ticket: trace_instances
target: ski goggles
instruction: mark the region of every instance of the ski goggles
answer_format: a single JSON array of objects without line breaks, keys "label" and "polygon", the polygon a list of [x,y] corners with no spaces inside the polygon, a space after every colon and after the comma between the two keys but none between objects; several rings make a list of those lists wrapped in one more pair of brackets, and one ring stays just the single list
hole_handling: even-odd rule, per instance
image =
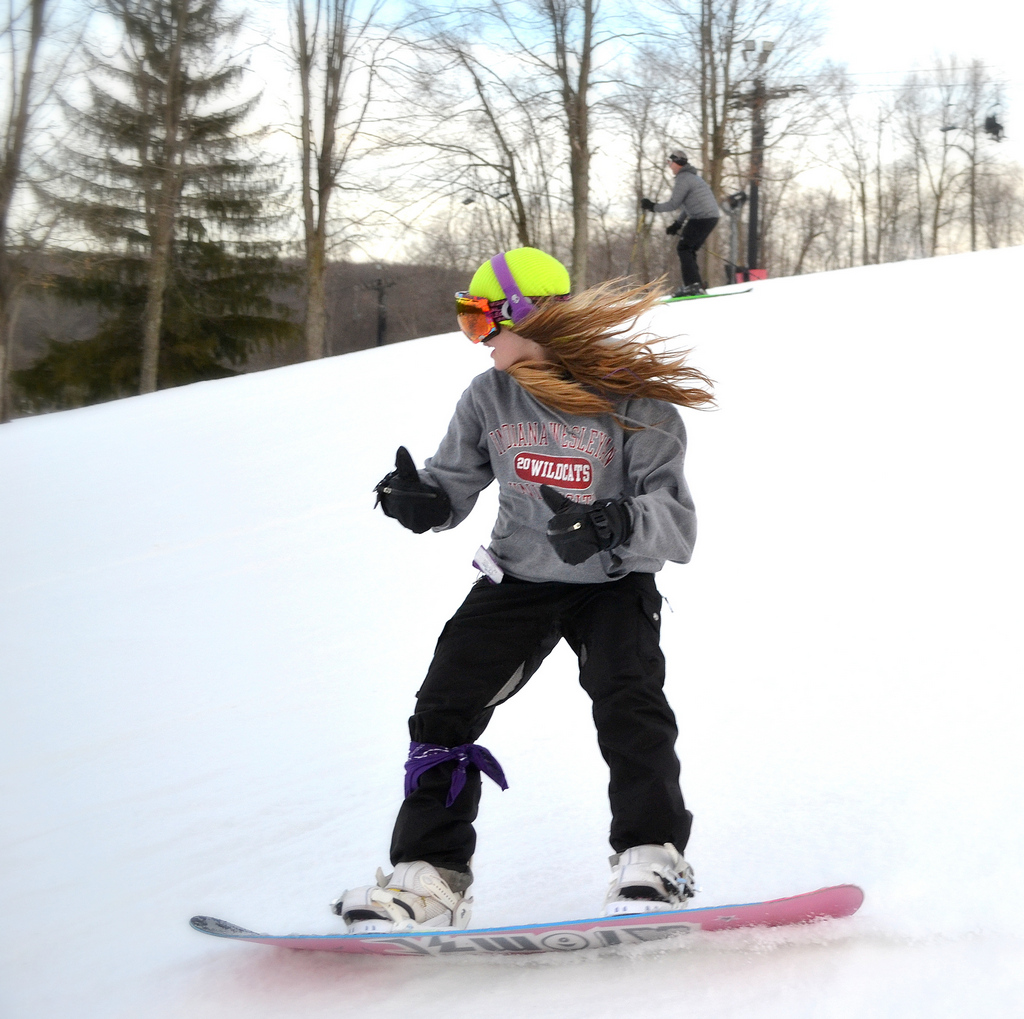
[{"label": "ski goggles", "polygon": [[460,328],[470,341],[476,344],[492,338],[500,332],[499,320],[504,319],[509,320],[509,315],[504,309],[506,302],[491,302],[487,298],[472,296],[467,292],[457,292],[455,295],[457,320]]},{"label": "ski goggles", "polygon": [[[538,298],[531,298],[523,294],[511,272],[504,252],[499,252],[489,260],[497,281],[507,296],[504,300],[491,302],[488,298],[471,296],[468,292],[456,292],[456,312],[460,328],[472,342],[479,343],[496,336],[500,331],[500,321],[511,321],[515,326],[536,310]],[[553,296],[554,300],[569,300],[569,294]]]}]

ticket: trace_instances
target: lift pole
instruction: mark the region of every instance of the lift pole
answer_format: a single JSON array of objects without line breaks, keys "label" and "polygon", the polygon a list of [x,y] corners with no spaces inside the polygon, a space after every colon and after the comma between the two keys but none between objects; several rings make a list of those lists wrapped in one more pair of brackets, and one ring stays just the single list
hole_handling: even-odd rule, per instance
[{"label": "lift pole", "polygon": [[[748,271],[759,266],[759,187],[763,171],[765,139],[764,109],[766,101],[766,92],[763,77],[758,77],[755,81],[750,103],[752,114],[751,156],[748,187],[748,235],[746,264]],[[762,50],[759,61],[762,65],[768,54]]]},{"label": "lift pole", "polygon": [[754,40],[746,40],[742,53],[745,61],[755,56],[756,68],[751,91],[736,96],[733,105],[741,108],[746,107],[751,109],[751,147],[747,194],[748,198],[748,229],[746,265],[743,270],[744,280],[749,280],[751,270],[759,267],[760,254],[759,189],[763,174],[766,132],[765,111],[768,101],[787,97],[796,92],[807,91],[806,86],[800,85],[775,89],[766,89],[763,68],[774,48],[774,42],[762,41],[760,53]]},{"label": "lift pole", "polygon": [[385,298],[387,288],[394,286],[394,282],[386,282],[380,277],[372,284],[366,284],[365,289],[377,291],[377,319],[376,346],[379,347],[385,345],[387,328],[387,314]]}]

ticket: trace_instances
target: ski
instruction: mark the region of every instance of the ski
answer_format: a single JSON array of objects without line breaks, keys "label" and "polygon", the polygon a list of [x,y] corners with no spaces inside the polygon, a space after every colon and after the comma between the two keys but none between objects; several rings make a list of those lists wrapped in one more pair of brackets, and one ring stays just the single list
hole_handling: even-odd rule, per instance
[{"label": "ski", "polygon": [[850,916],[861,906],[864,896],[860,887],[847,884],[824,888],[804,894],[760,902],[527,925],[459,930],[451,928],[380,934],[261,934],[209,916],[195,916],[190,920],[194,930],[220,938],[304,950],[397,956],[422,956],[520,954],[566,952],[658,941],[698,931],[720,931],[748,927],[776,927]]},{"label": "ski", "polygon": [[666,298],[662,303],[676,303],[676,302],[710,298],[714,298],[730,296],[734,296],[751,292],[753,288],[749,287],[742,290],[735,291],[731,291],[727,293],[708,293]]}]

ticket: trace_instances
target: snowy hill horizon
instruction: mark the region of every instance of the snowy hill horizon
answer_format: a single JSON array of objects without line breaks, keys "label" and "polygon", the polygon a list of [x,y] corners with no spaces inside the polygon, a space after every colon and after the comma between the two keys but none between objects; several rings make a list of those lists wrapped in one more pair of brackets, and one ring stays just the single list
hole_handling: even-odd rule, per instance
[{"label": "snowy hill horizon", "polygon": [[[684,413],[700,531],[693,562],[661,571],[669,696],[679,720],[683,789],[696,820],[689,849],[703,905],[772,898],[851,881],[867,893],[856,917],[803,928],[735,932],[568,956],[458,960],[350,958],[216,942],[187,928],[192,913],[213,914],[260,931],[338,932],[326,903],[386,865],[391,822],[401,798],[409,710],[439,631],[477,575],[470,562],[494,523],[494,492],[453,532],[415,536],[373,510],[372,489],[404,443],[420,464],[440,441],[460,392],[489,363],[486,352],[453,333],[11,423],[0,428],[0,658],[7,723],[1,745],[0,1012],[6,1019],[238,1017],[405,1016],[440,1010],[493,1017],[614,1017],[641,1007],[645,1017],[1017,1017],[1024,999],[1024,942],[1020,930],[1023,765],[1020,620],[1024,503],[1020,480],[1022,332],[1012,282],[1024,273],[1024,247],[763,281],[741,297],[666,305],[649,322],[717,382],[718,410]],[[608,878],[606,776],[572,654],[562,645],[480,739],[504,765],[510,790],[484,789],[476,859],[474,927],[595,916]]]}]

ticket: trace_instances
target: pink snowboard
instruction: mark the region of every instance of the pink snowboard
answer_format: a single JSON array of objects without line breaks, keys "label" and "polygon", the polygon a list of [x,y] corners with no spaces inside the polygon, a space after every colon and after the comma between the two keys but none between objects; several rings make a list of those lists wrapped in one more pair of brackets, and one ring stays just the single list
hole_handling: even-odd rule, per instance
[{"label": "pink snowboard", "polygon": [[192,928],[213,936],[295,949],[381,955],[434,956],[453,954],[522,954],[572,951],[659,940],[696,931],[716,931],[755,926],[774,927],[849,916],[861,906],[864,897],[860,887],[848,884],[763,902],[519,926],[464,930],[417,931],[404,933],[345,935],[274,935],[257,933],[211,917],[197,916],[191,919]]}]

